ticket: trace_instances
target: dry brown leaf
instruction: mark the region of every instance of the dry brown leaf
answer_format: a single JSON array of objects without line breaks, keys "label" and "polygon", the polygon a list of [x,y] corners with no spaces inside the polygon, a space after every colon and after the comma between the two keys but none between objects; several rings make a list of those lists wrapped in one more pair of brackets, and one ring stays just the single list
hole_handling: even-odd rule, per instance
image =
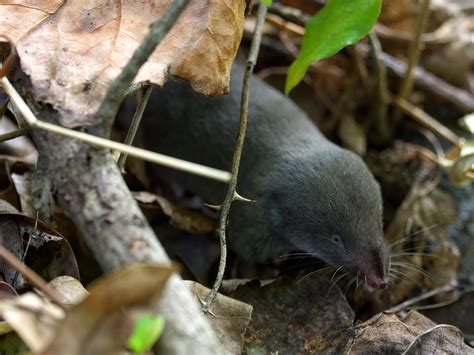
[{"label": "dry brown leaf", "polygon": [[59,276],[52,280],[48,284],[49,286],[55,293],[59,298],[62,304],[66,306],[76,304],[82,301],[89,293],[80,282],[80,281],[72,277],[68,276]]},{"label": "dry brown leaf", "polygon": [[[112,79],[116,77],[148,31],[150,25],[164,14],[171,1],[84,1],[80,0],[62,1],[0,1],[0,34],[8,35],[16,45],[22,70],[31,78],[35,100],[50,104],[63,113],[80,113],[84,119],[96,111]],[[230,69],[242,36],[246,0],[224,1],[192,0],[172,29],[137,75],[136,81],[150,81],[159,85],[165,84],[167,73],[188,80],[195,90],[210,95],[219,95],[228,91]],[[79,122],[74,116],[65,114],[61,124],[72,127],[92,122]]]},{"label": "dry brown leaf", "polygon": [[474,354],[474,350],[466,344],[465,345],[463,333],[457,328],[452,325],[438,325],[419,335],[402,354],[410,355],[423,354],[436,354],[440,353],[447,354]]},{"label": "dry brown leaf", "polygon": [[469,354],[473,354],[474,350],[464,343],[462,334],[459,329],[452,326],[442,325],[437,325],[433,322],[419,313],[413,311],[404,317],[393,314],[379,314],[361,325],[357,327],[356,333],[352,341],[349,341],[343,353],[363,354],[380,353],[428,354],[438,353]]},{"label": "dry brown leaf", "polygon": [[[241,354],[243,350],[244,335],[251,318],[253,306],[220,294],[219,293],[211,305],[210,314],[207,314],[207,318],[215,332],[227,354]],[[193,281],[184,281],[193,294],[200,300],[204,300],[210,291],[209,289]]]},{"label": "dry brown leaf", "polygon": [[21,208],[20,211],[27,216],[31,218],[37,218],[37,212],[33,205],[33,198],[31,189],[32,187],[32,174],[27,172],[23,174],[11,173],[11,180],[14,186],[19,199]]},{"label": "dry brown leaf", "polygon": [[[57,276],[64,275],[68,275],[79,279],[79,272],[76,259],[71,247],[67,240],[59,233],[41,221],[30,217],[18,212],[15,208],[5,201],[0,200],[0,239],[3,245],[17,257],[46,279],[50,280]],[[24,278],[14,269],[0,260],[0,270],[3,274],[7,282],[17,289],[19,289],[26,285]]]},{"label": "dry brown leaf", "polygon": [[217,224],[215,220],[197,211],[185,208],[181,208],[174,205],[168,200],[166,198],[144,191],[132,192],[135,199],[143,205],[158,205],[166,216],[170,217],[170,224],[179,229],[190,233],[203,234],[208,234],[216,230]]},{"label": "dry brown leaf", "polygon": [[49,302],[31,291],[21,296],[7,300],[0,301],[0,314],[22,339],[33,352],[38,352],[53,340],[55,333],[56,326],[64,317],[64,311],[56,305]]},{"label": "dry brown leaf", "polygon": [[135,264],[106,276],[93,283],[89,289],[90,293],[82,302],[74,306],[68,311],[64,320],[57,328],[54,340],[43,354],[63,354],[66,348],[69,355],[82,354],[105,354],[116,353],[123,349],[132,324],[130,312],[123,312],[131,307],[138,306],[142,310],[155,305],[166,282],[173,272],[173,269],[150,264]]},{"label": "dry brown leaf", "polygon": [[439,157],[439,163],[447,173],[452,184],[456,187],[462,187],[474,182],[474,140],[469,141],[463,141],[459,143],[459,145],[452,148],[447,152],[445,157]]}]

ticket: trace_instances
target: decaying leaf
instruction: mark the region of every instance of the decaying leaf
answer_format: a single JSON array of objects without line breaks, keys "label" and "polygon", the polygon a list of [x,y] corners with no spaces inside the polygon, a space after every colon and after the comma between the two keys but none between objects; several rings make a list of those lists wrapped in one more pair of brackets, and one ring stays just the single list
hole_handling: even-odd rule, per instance
[{"label": "decaying leaf", "polygon": [[354,315],[341,290],[336,286],[331,288],[331,283],[320,274],[313,277],[301,278],[283,278],[263,287],[257,282],[250,282],[232,292],[230,296],[253,305],[252,319],[245,337],[245,352],[251,354],[265,354],[278,352],[282,354],[294,354],[299,353],[314,354],[326,351],[337,353],[351,337],[350,330],[353,325]]},{"label": "decaying leaf", "polygon": [[[173,272],[173,269],[149,264],[134,264],[121,270],[105,276],[92,284],[89,289],[90,293],[86,298],[67,312],[64,321],[57,325],[54,340],[43,354],[63,354],[65,348],[70,355],[79,354],[103,354],[116,353],[123,350],[132,325],[132,318],[147,312],[152,312],[166,282]],[[139,307],[132,310],[129,307]]]},{"label": "decaying leaf", "polygon": [[177,207],[165,198],[145,191],[140,191],[138,192],[133,192],[134,198],[141,203],[141,206],[146,206],[155,205],[159,206],[164,214],[170,218],[170,224],[179,229],[187,232],[199,234],[208,234],[216,230],[217,224],[215,220],[197,211],[189,209]]},{"label": "decaying leaf", "polygon": [[54,291],[60,300],[63,305],[67,306],[76,304],[83,300],[89,293],[80,282],[80,281],[72,277],[68,276],[59,276],[52,280],[48,283],[49,287]]},{"label": "decaying leaf", "polygon": [[[90,115],[96,111],[112,79],[116,77],[148,31],[149,25],[160,18],[171,4],[170,0],[160,2],[105,0],[86,2],[80,0],[35,2],[26,1],[2,2],[0,6],[0,34],[8,35],[16,46],[22,69],[31,79],[35,99],[51,105],[60,112],[81,114],[83,122],[73,115],[65,114],[62,124],[70,127],[91,123]],[[188,80],[195,90],[210,95],[219,95],[228,91],[229,74],[242,34],[246,0],[226,1],[215,1],[193,0],[187,6],[177,22],[136,77],[136,81],[148,81],[161,85],[165,83],[168,73]]]},{"label": "decaying leaf", "polygon": [[453,147],[446,155],[444,158],[439,158],[439,163],[445,170],[452,184],[457,187],[462,187],[474,181],[474,141],[463,141],[457,147]]},{"label": "decaying leaf", "polygon": [[[79,273],[77,263],[73,252],[67,240],[56,231],[49,227],[41,221],[30,217],[18,212],[15,208],[6,202],[0,200],[0,238],[4,246],[9,250],[18,258],[25,261],[25,263],[47,280],[50,280],[57,276],[68,275],[79,279]],[[18,290],[26,285],[26,282],[20,274],[2,261],[0,261],[0,268],[4,275],[6,281]]]},{"label": "decaying leaf", "polygon": [[[253,307],[249,304],[242,302],[220,294],[219,293],[211,305],[210,312],[207,317],[227,354],[241,354],[243,350],[244,335],[251,318]],[[210,291],[209,289],[197,283],[190,281],[185,281],[188,287],[195,296],[200,300],[204,300]]]},{"label": "decaying leaf", "polygon": [[18,297],[0,301],[0,314],[22,339],[32,351],[38,352],[53,340],[57,324],[64,318],[64,312],[61,308],[54,304],[32,292],[30,292]]},{"label": "decaying leaf", "polygon": [[149,308],[155,305],[167,280],[174,270],[170,268],[147,264],[135,264],[97,280],[91,287],[89,294],[78,281],[70,277],[58,277],[48,284],[69,307],[66,311],[32,292],[27,293],[19,297],[0,299],[0,314],[25,342],[32,351],[44,354],[64,354],[64,349],[68,349],[68,354],[113,353],[118,350],[123,350],[131,324],[131,319],[141,314],[145,311],[152,312]]},{"label": "decaying leaf", "polygon": [[473,354],[474,349],[464,343],[463,336],[459,329],[452,326],[442,325],[437,325],[427,318],[417,312],[411,312],[404,317],[393,314],[378,314],[368,321],[357,327],[355,336],[346,346],[343,353],[354,353],[358,354],[379,353],[428,354],[440,353]]},{"label": "decaying leaf", "polygon": [[11,179],[19,198],[20,204],[20,211],[24,214],[31,218],[37,218],[37,212],[34,208],[32,204],[31,178],[31,173],[25,173],[21,174],[13,173],[11,175]]}]

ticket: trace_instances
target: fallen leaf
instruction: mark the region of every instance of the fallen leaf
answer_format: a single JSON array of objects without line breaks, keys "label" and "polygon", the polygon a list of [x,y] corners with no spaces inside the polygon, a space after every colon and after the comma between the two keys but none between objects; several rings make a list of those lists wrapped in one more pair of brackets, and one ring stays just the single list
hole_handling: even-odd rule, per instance
[{"label": "fallen leaf", "polygon": [[[218,294],[211,305],[210,311],[206,316],[227,354],[241,354],[243,350],[244,335],[251,318],[253,308],[251,305],[220,294]],[[200,300],[203,301],[211,290],[193,281],[184,281],[193,294]]]},{"label": "fallen leaf", "polygon": [[19,198],[21,207],[20,211],[24,214],[31,218],[36,218],[37,212],[32,203],[31,178],[31,173],[25,172],[24,174],[20,174],[14,173],[11,174],[11,179]]},{"label": "fallen leaf", "polygon": [[30,292],[18,297],[0,301],[0,314],[22,339],[33,352],[38,352],[54,339],[56,326],[65,316],[64,312],[61,308],[32,292]]},{"label": "fallen leaf", "polygon": [[[68,275],[79,279],[79,272],[76,260],[73,252],[67,240],[56,231],[48,226],[40,220],[34,219],[19,212],[12,206],[5,201],[0,201],[0,238],[4,246],[9,250],[18,258],[26,263],[30,267],[47,280],[50,280],[57,276]],[[6,275],[5,280],[17,289],[24,287],[26,283],[21,274],[0,260],[0,270]]]},{"label": "fallen leaf", "polygon": [[135,199],[141,203],[141,206],[158,205],[166,216],[170,217],[170,224],[179,229],[194,234],[208,234],[214,232],[217,227],[217,222],[213,219],[197,211],[186,208],[177,207],[165,198],[145,191],[132,192]]},{"label": "fallen leaf", "polygon": [[[60,0],[36,2],[20,0],[0,4],[0,34],[8,35],[16,46],[22,69],[30,78],[35,100],[50,104],[62,114],[62,125],[70,127],[94,123],[91,115],[96,111],[110,83],[119,73],[149,30],[149,25],[163,16],[172,1],[109,1],[103,0],[88,2],[77,0],[66,1]],[[148,81],[160,85],[164,84],[168,74],[187,79],[195,90],[208,95],[219,95],[228,91],[230,69],[242,37],[246,0],[226,1],[216,1],[192,0],[187,6],[176,23],[137,75],[135,82]]]},{"label": "fallen leaf", "polygon": [[419,313],[411,310],[405,317],[394,314],[379,314],[357,327],[353,336],[352,341],[349,341],[343,351],[343,353],[353,353],[358,354],[381,353],[420,354],[448,353],[459,354],[474,354],[474,349],[465,344],[460,330],[452,326],[444,325],[437,325]]},{"label": "fallen leaf", "polygon": [[462,332],[457,328],[452,325],[438,325],[421,334],[415,338],[408,348],[403,353],[407,355],[424,354],[450,353],[453,354],[474,354],[474,349],[465,344]]},{"label": "fallen leaf", "polygon": [[268,354],[277,351],[282,354],[318,354],[327,351],[331,353],[343,353],[339,351],[351,337],[347,330],[353,328],[354,314],[342,292],[338,287],[331,287],[329,280],[322,276],[316,276],[303,279],[299,277],[285,277],[263,287],[257,282],[250,282],[230,293],[230,296],[250,304],[254,307],[250,324],[245,337],[245,352],[251,354]]},{"label": "fallen leaf", "polygon": [[[156,304],[161,294],[162,289],[174,270],[168,267],[146,264],[134,264],[103,277],[95,282],[89,287],[90,293],[78,304],[70,308],[63,322],[56,327],[56,333],[53,341],[42,354],[63,354],[66,348],[69,355],[82,354],[103,354],[116,353],[123,350],[132,326],[132,316],[136,317],[144,311],[153,312],[149,308]],[[140,307],[141,312],[129,312],[129,307]]]},{"label": "fallen leaf", "polygon": [[63,305],[67,306],[76,304],[82,301],[89,293],[80,282],[80,281],[72,277],[68,276],[59,276],[52,280],[48,283],[49,287],[53,290],[60,300]]}]

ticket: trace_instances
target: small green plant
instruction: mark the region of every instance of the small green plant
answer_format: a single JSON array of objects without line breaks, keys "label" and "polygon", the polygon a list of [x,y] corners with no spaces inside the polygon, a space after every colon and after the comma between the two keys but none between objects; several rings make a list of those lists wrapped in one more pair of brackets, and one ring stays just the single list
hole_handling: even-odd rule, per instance
[{"label": "small green plant", "polygon": [[261,0],[262,3],[268,7],[269,6],[271,6],[272,2],[272,0]]},{"label": "small green plant", "polygon": [[145,314],[136,320],[131,334],[128,339],[127,343],[129,348],[137,355],[141,355],[150,350],[153,345],[160,337],[164,329],[165,325],[165,318],[161,315],[155,315]]},{"label": "small green plant", "polygon": [[326,5],[307,22],[302,42],[299,57],[291,64],[288,74],[285,86],[285,93],[288,94],[303,78],[308,68],[311,63],[331,56],[347,46],[355,43],[368,34],[370,30],[374,25],[380,13],[381,7],[381,0],[329,0]]}]

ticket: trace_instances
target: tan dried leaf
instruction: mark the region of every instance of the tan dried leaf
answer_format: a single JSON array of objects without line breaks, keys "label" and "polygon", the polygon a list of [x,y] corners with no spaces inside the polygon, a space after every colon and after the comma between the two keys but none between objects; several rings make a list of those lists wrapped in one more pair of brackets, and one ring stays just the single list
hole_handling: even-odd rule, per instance
[{"label": "tan dried leaf", "polygon": [[[63,1],[33,1],[21,0],[13,1],[1,0],[0,5],[0,34],[8,35],[16,45],[22,69],[31,79],[35,99],[49,104],[64,113],[81,113],[82,123],[73,115],[64,115],[63,125],[71,127],[89,123],[85,117],[95,112],[104,96],[108,86],[121,70],[148,31],[149,25],[160,18],[168,8],[171,0],[153,1],[108,0],[88,1],[79,0]],[[136,81],[148,81],[161,85],[165,83],[168,73],[188,80],[194,89],[207,95],[219,95],[228,91],[230,69],[242,36],[246,0],[205,1],[193,0],[188,5],[176,23],[138,74]]]},{"label": "tan dried leaf", "polygon": [[[224,348],[226,354],[241,354],[243,351],[244,335],[251,318],[253,307],[249,304],[237,300],[218,293],[211,306],[210,313],[206,316]],[[198,283],[191,281],[184,281],[192,293],[200,300],[204,300],[210,291],[209,289]]]},{"label": "tan dried leaf", "polygon": [[103,277],[96,281],[89,287],[90,293],[79,303],[75,305],[66,313],[66,317],[56,329],[55,338],[43,354],[63,354],[66,348],[69,355],[80,354],[107,354],[116,353],[123,348],[130,331],[133,316],[144,311],[150,312],[155,308],[165,284],[173,272],[170,267],[137,263]]},{"label": "tan dried leaf", "polygon": [[378,314],[368,321],[357,327],[356,334],[346,346],[344,353],[364,354],[375,353],[425,354],[442,354],[446,353],[455,354],[474,354],[474,349],[465,344],[461,331],[453,326],[445,325],[437,325],[430,320],[419,313],[413,311],[404,317],[393,314]]}]

